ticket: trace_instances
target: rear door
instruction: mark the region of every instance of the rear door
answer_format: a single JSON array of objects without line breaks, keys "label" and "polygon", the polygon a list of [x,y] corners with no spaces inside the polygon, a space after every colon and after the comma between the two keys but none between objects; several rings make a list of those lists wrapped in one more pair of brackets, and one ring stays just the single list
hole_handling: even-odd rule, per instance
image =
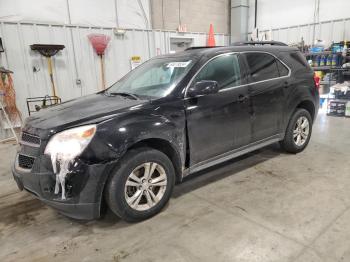
[{"label": "rear door", "polygon": [[290,72],[289,68],[274,56],[268,53],[260,52],[246,52],[242,54],[245,59],[248,70],[249,78],[249,93],[252,105],[253,112],[252,119],[252,142],[260,141],[272,137],[281,133],[283,124],[283,109],[286,102],[284,88],[288,88],[289,84],[288,80],[289,78]]},{"label": "rear door", "polygon": [[241,146],[249,143],[251,138],[249,103],[248,88],[242,74],[237,54],[230,53],[228,54],[223,54],[213,58],[200,70],[191,83],[192,86],[197,82],[204,80],[213,80],[218,82],[220,89],[218,93],[191,98],[186,98],[186,112],[190,151],[191,153],[190,158],[191,166],[219,156]]}]

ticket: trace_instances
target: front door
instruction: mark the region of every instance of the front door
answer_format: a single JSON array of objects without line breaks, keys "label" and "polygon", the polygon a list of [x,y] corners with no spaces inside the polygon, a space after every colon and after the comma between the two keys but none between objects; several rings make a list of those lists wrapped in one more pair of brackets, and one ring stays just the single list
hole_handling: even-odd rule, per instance
[{"label": "front door", "polygon": [[190,153],[190,162],[191,166],[202,163],[249,143],[251,139],[250,110],[248,90],[244,79],[242,79],[238,56],[239,55],[231,53],[232,54],[222,54],[212,59],[201,69],[192,82],[191,85],[203,80],[210,80],[217,81],[220,89],[218,93],[192,98],[185,98],[186,107],[187,125],[189,139]]}]

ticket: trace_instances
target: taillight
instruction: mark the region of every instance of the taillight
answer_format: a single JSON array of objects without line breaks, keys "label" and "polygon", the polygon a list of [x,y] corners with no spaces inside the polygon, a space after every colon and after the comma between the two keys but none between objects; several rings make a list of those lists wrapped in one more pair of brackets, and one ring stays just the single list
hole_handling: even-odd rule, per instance
[{"label": "taillight", "polygon": [[318,89],[320,88],[320,79],[321,79],[315,72],[314,77],[315,88]]}]

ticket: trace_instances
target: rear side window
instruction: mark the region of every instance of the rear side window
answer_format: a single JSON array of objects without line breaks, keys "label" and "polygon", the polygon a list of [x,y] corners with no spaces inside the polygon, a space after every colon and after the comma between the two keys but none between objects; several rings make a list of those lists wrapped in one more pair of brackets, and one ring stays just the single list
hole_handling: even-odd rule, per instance
[{"label": "rear side window", "polygon": [[287,76],[289,73],[289,69],[277,59],[276,60],[276,61],[280,77],[281,76]]},{"label": "rear side window", "polygon": [[245,57],[249,67],[250,72],[253,82],[256,82],[270,79],[279,77],[279,72],[277,66],[276,59],[272,55],[264,53],[255,53],[251,52],[253,53],[245,53],[243,54]]},{"label": "rear side window", "polygon": [[284,62],[291,68],[293,75],[297,75],[300,76],[300,73],[305,73],[309,74],[312,73],[312,69],[308,63],[305,57],[301,52],[297,51],[283,51],[285,52],[280,52],[280,56],[279,57],[283,58],[282,61]]},{"label": "rear side window", "polygon": [[197,75],[194,81],[194,83],[204,80],[210,80],[217,81],[220,89],[236,86],[241,84],[241,75],[238,58],[236,54],[225,54],[227,55],[222,55],[215,58],[206,64],[202,69]]}]

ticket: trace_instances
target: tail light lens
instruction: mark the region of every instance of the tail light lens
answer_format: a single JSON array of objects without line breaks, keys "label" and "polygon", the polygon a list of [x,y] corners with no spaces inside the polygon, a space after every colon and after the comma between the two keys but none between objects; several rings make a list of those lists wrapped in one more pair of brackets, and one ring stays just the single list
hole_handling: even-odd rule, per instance
[{"label": "tail light lens", "polygon": [[314,77],[314,81],[316,89],[319,89],[320,87],[320,78],[315,72]]}]

